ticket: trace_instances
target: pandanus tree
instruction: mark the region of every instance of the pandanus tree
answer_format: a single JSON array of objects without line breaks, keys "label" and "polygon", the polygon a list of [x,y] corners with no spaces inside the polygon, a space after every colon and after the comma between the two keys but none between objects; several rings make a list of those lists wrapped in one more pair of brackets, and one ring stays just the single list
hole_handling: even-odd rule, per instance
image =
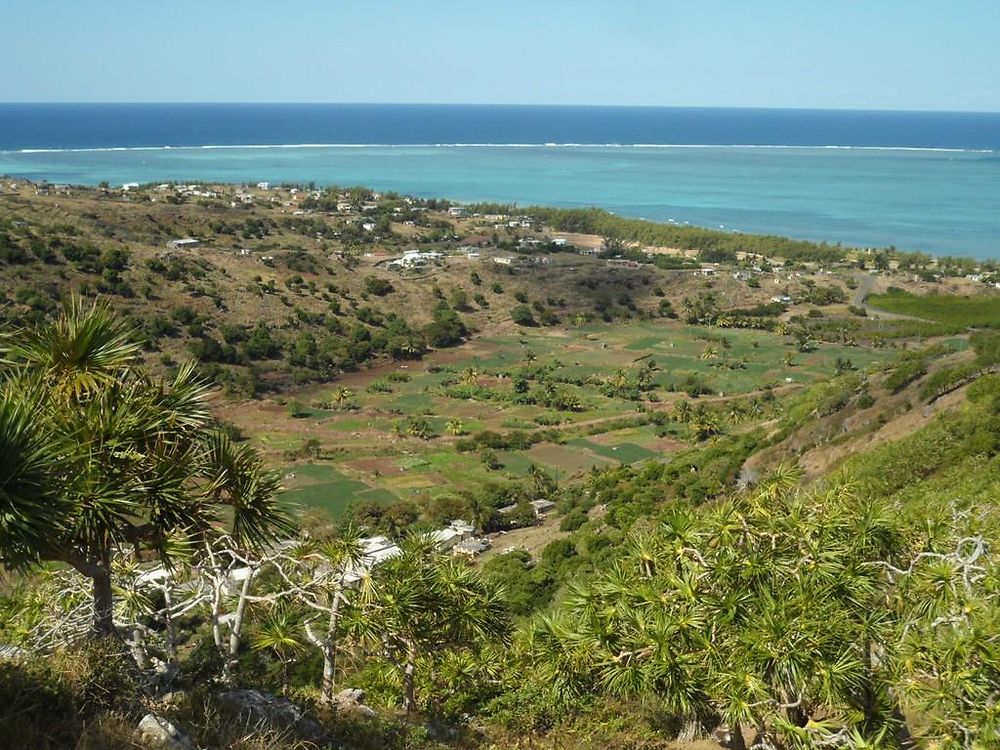
[{"label": "pandanus tree", "polygon": [[307,640],[320,649],[323,657],[321,696],[324,702],[333,703],[342,624],[348,608],[354,606],[356,598],[365,592],[370,580],[364,568],[365,550],[360,531],[349,525],[334,537],[319,543],[309,543],[294,556],[295,566],[277,566],[286,591],[307,611],[303,621],[303,627]]},{"label": "pandanus tree", "polygon": [[402,706],[409,713],[417,708],[416,689],[419,669],[423,666],[431,669],[447,656],[462,652],[470,653],[487,646],[508,641],[511,623],[502,588],[462,562],[444,554],[428,537],[414,536],[403,541],[400,555],[379,565],[373,572],[371,584],[354,609],[349,630],[352,637],[373,655],[388,662],[398,673],[402,688]]},{"label": "pandanus tree", "polygon": [[66,562],[93,582],[94,631],[102,636],[114,633],[112,567],[116,551],[127,548],[159,555],[167,560],[178,535],[198,537],[228,520],[234,537],[247,546],[260,545],[293,528],[275,500],[277,482],[250,448],[237,446],[216,429],[206,406],[209,387],[198,379],[192,365],[182,366],[171,379],[153,379],[141,366],[140,349],[131,326],[102,303],[87,304],[74,298],[54,322],[37,328],[16,331],[6,339],[0,390],[0,455],[5,469],[0,481],[0,559],[8,566],[24,566],[43,561]]},{"label": "pandanus tree", "polygon": [[785,470],[766,480],[754,491],[701,512],[679,511],[654,532],[634,539],[628,554],[603,575],[572,590],[560,615],[539,618],[529,640],[528,656],[559,689],[573,693],[599,691],[630,698],[655,698],[693,732],[722,723],[729,729],[729,746],[741,750],[748,745],[744,731],[751,730],[763,747],[804,747],[852,732],[870,742],[890,735],[898,707],[889,688],[897,619],[888,605],[884,562],[899,561],[906,547],[883,511],[840,488],[806,496],[793,489],[795,473]]}]

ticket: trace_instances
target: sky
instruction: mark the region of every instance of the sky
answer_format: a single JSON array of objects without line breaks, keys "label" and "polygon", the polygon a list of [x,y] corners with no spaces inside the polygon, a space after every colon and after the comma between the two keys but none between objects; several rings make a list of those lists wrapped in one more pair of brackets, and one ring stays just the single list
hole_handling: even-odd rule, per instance
[{"label": "sky", "polygon": [[0,48],[5,52],[0,82],[0,102],[385,102],[571,104],[1000,111],[1000,0],[504,0],[486,3],[475,0],[172,0],[0,0]]}]

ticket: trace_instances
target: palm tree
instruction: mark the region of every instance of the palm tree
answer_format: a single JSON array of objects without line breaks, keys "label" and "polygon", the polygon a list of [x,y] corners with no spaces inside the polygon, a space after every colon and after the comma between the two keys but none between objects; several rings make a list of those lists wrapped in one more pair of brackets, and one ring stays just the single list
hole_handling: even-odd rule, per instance
[{"label": "palm tree", "polygon": [[351,580],[357,576],[364,561],[365,551],[360,531],[352,525],[349,525],[334,538],[322,544],[315,551],[304,556],[308,563],[303,570],[306,579],[301,586],[300,600],[308,607],[320,613],[326,620],[322,638],[314,637],[307,623],[306,633],[313,642],[320,647],[323,657],[321,697],[324,702],[330,703],[334,700],[339,634],[344,607],[350,604]]},{"label": "palm tree", "polygon": [[[720,502],[701,512],[682,511],[671,516],[661,528],[632,538],[627,555],[586,585],[571,585],[560,615],[536,618],[525,645],[526,658],[559,692],[577,696],[601,692],[630,698],[654,698],[695,731],[701,717],[722,718],[731,735],[730,748],[747,748],[743,727],[753,727],[760,741],[779,747],[807,747],[842,728],[872,742],[892,724],[890,706],[875,703],[867,718],[857,708],[867,680],[876,696],[887,696],[892,632],[871,617],[872,608],[885,606],[883,566],[879,564],[906,549],[902,536],[892,534],[891,520],[841,487],[818,495],[803,495],[790,484],[791,470],[765,479],[759,492]],[[861,655],[866,640],[884,666],[866,670]],[[914,682],[940,694],[939,684],[925,678]],[[950,662],[968,672],[966,658]]]},{"label": "palm tree", "polygon": [[619,368],[611,375],[607,379],[607,383],[615,392],[619,392],[627,386],[628,382],[628,376],[624,369]]},{"label": "palm tree", "polygon": [[461,381],[465,385],[473,387],[477,386],[479,382],[479,373],[474,367],[469,367],[462,372]]},{"label": "palm tree", "polygon": [[402,541],[402,554],[378,566],[373,573],[373,583],[359,603],[351,628],[354,637],[374,655],[386,659],[401,675],[404,709],[409,713],[417,708],[416,671],[421,663],[434,663],[450,652],[473,650],[491,642],[507,643],[511,624],[501,587],[483,577],[480,572],[440,552],[428,537],[414,536]]},{"label": "palm tree", "polygon": [[702,408],[694,410],[689,423],[691,428],[694,433],[697,440],[702,441],[712,436],[717,434],[721,431],[717,415],[712,411]]},{"label": "palm tree", "polygon": [[527,476],[532,485],[534,494],[539,497],[549,494],[555,490],[555,483],[545,470],[535,463],[531,463],[528,468]]},{"label": "palm tree", "polygon": [[335,392],[332,401],[340,408],[344,408],[345,405],[349,403],[353,395],[351,391],[345,387],[339,387]]},{"label": "palm tree", "polygon": [[65,515],[71,507],[51,480],[52,456],[75,454],[76,446],[72,441],[61,439],[47,424],[38,422],[36,407],[40,397],[29,388],[16,387],[17,381],[3,384],[0,394],[0,463],[4,468],[0,475],[0,558],[8,567],[20,567],[37,560],[54,532],[65,528]]},{"label": "palm tree", "polygon": [[251,648],[256,651],[268,650],[279,660],[281,667],[282,694],[287,691],[289,666],[296,656],[306,649],[300,635],[300,627],[295,614],[292,609],[285,605],[275,605],[256,626],[250,637]]},{"label": "palm tree", "polygon": [[680,423],[687,423],[691,419],[692,413],[691,403],[686,399],[677,400],[673,410],[673,418]]},{"label": "palm tree", "polygon": [[716,359],[719,355],[719,351],[715,346],[707,345],[698,357],[702,360]]},{"label": "palm tree", "polygon": [[[171,382],[151,379],[139,366],[140,351],[131,327],[103,304],[87,305],[73,298],[55,322],[37,329],[18,331],[12,338],[0,401],[0,444],[8,470],[2,482],[14,492],[3,500],[15,515],[4,521],[11,530],[0,539],[0,554],[7,565],[45,560],[67,563],[93,582],[94,633],[105,636],[114,633],[113,612],[112,562],[120,546],[148,550],[168,559],[170,536],[180,533],[197,537],[217,524],[220,505],[231,508],[233,535],[242,545],[259,545],[293,528],[274,498],[278,482],[248,445],[238,448],[215,428],[205,405],[208,387],[196,378],[193,365],[182,366]],[[40,522],[57,516],[42,540],[36,537]],[[32,414],[30,426],[25,419],[25,409]]]}]

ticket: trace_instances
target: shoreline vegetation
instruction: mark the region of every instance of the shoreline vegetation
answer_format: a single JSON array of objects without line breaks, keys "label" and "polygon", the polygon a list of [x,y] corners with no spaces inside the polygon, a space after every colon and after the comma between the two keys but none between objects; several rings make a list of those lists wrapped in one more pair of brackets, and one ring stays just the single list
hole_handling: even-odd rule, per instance
[{"label": "shoreline vegetation", "polygon": [[605,211],[451,203],[355,188],[171,183],[88,189],[3,180],[0,196],[0,459],[0,586],[0,750],[134,750],[137,746],[223,750],[488,750],[512,747],[669,750],[977,750],[1000,744],[996,691],[1000,675],[1000,296],[996,262],[852,248],[622,219]]}]

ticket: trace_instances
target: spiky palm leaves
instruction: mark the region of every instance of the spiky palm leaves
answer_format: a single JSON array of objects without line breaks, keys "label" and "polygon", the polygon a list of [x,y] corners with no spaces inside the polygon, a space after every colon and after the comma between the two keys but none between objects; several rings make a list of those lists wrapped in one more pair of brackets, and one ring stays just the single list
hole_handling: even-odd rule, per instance
[{"label": "spiky palm leaves", "polygon": [[287,691],[289,669],[292,662],[306,647],[303,640],[299,613],[287,605],[279,604],[271,607],[253,629],[250,638],[251,648],[256,651],[270,651],[278,660],[281,666],[282,691]]},{"label": "spiky palm leaves", "polygon": [[0,442],[6,474],[0,481],[0,500],[12,509],[7,532],[0,535],[0,557],[8,564],[40,559],[66,561],[94,580],[95,626],[101,633],[111,633],[111,565],[115,550],[123,546],[156,550],[167,556],[171,535],[201,533],[219,520],[222,505],[231,508],[237,537],[247,544],[261,543],[291,526],[273,500],[276,483],[249,448],[236,448],[214,430],[206,406],[207,386],[196,378],[193,366],[183,366],[169,383],[151,379],[139,366],[139,350],[130,328],[104,305],[71,300],[59,319],[37,330],[21,331],[10,337],[0,390]]},{"label": "spiky palm leaves", "polygon": [[428,538],[416,536],[403,541],[401,555],[376,567],[371,585],[354,610],[350,628],[353,638],[375,654],[385,659],[396,668],[403,687],[403,707],[409,711],[417,707],[416,689],[418,672],[422,666],[436,663],[447,654],[458,651],[474,651],[492,642],[507,642],[510,630],[509,615],[501,587],[486,580],[479,572],[440,552]]},{"label": "spiky palm leaves", "polygon": [[35,407],[36,399],[30,388],[26,391],[10,384],[0,392],[0,466],[4,467],[0,475],[0,559],[10,566],[20,566],[36,560],[53,535],[64,526],[68,506],[51,477],[51,458],[53,454],[68,453],[74,450],[73,444],[58,436],[47,425],[39,423]]},{"label": "spiky palm leaves", "polygon": [[[843,491],[820,496],[799,496],[790,486],[795,473],[789,469],[765,481],[755,494],[724,502],[697,518],[686,511],[673,515],[657,532],[633,537],[627,558],[589,585],[575,587],[567,597],[564,615],[538,619],[528,647],[532,657],[549,666],[559,689],[584,692],[594,689],[621,696],[654,697],[686,719],[720,717],[736,731],[742,725],[753,725],[760,732],[781,732],[806,725],[812,716],[836,720],[841,725],[876,731],[887,721],[884,698],[888,623],[871,615],[884,591],[883,574],[871,561],[894,558],[901,546],[885,518]],[[875,696],[870,706],[862,706],[865,694]]]}]

